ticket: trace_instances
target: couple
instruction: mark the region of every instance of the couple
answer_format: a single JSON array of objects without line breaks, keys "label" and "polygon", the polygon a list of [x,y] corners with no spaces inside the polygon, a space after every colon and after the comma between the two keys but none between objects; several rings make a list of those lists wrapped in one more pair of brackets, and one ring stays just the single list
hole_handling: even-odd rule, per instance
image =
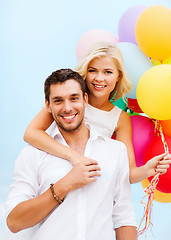
[{"label": "couple", "polygon": [[47,240],[56,239],[66,240],[70,239],[81,240],[95,240],[114,239],[114,228],[117,240],[136,240],[136,225],[134,212],[131,197],[131,188],[129,178],[129,167],[126,147],[123,143],[104,137],[89,125],[85,125],[84,118],[84,111],[88,101],[88,97],[86,90],[85,82],[79,74],[69,69],[62,69],[54,72],[45,80],[45,96],[46,108],[52,115],[56,123],[56,125],[51,132],[51,136],[57,141],[74,150],[80,154],[86,156],[86,160],[72,166],[72,164],[68,161],[41,151],[29,145],[22,150],[16,162],[14,176],[14,178],[6,204],[7,214],[7,225],[13,233],[24,235],[15,239]]}]

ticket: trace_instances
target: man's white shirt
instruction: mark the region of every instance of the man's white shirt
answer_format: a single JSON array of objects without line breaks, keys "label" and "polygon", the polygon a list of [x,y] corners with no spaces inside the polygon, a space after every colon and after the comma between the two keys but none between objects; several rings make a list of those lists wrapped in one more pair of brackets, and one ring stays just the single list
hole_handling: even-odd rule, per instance
[{"label": "man's white shirt", "polygon": [[[85,156],[96,160],[101,168],[101,176],[97,177],[97,181],[79,189],[73,190],[67,194],[63,203],[58,206],[42,221],[33,228],[22,232],[27,234],[27,238],[23,238],[22,233],[13,234],[22,240],[28,239],[28,233],[31,240],[52,240],[56,239],[65,240],[71,239],[76,240],[92,240],[96,239],[101,240],[105,239],[110,240],[114,240],[114,229],[123,226],[136,226],[135,215],[132,203],[131,186],[129,180],[129,170],[126,146],[121,142],[100,136],[93,128],[90,128],[90,136],[85,151]],[[54,183],[66,175],[71,170],[72,166],[69,161],[53,156],[28,145],[21,152],[16,162],[13,180],[8,198],[6,204],[6,210],[7,214],[20,202],[39,196],[49,188],[51,183]],[[67,145],[56,126],[50,135],[63,144]],[[7,240],[8,238],[3,239]]]}]

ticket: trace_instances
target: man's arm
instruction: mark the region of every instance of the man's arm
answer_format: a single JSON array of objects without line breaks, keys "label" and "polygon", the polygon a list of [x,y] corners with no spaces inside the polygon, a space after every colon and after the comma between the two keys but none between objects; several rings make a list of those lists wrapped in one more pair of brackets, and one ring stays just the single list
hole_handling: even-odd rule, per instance
[{"label": "man's arm", "polygon": [[[21,230],[31,227],[35,225],[44,219],[58,204],[58,203],[53,196],[51,190],[49,189],[39,196],[29,200],[19,203],[9,214],[7,218],[7,224],[10,230],[15,233]],[[100,176],[99,172],[100,168],[95,160],[90,160],[80,163],[73,167],[69,173],[64,177],[53,185],[54,189],[55,195],[60,199],[64,198],[70,191],[75,189],[80,188],[92,182],[96,181],[96,176]]]},{"label": "man's arm", "polygon": [[120,227],[116,229],[115,230],[116,236],[116,240],[137,240],[137,234],[136,227],[130,226],[122,226],[124,227]]}]

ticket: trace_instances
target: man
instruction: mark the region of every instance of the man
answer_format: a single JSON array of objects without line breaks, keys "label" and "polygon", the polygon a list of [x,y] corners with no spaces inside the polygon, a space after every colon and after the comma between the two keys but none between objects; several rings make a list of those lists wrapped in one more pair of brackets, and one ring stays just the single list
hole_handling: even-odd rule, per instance
[{"label": "man", "polygon": [[80,240],[113,240],[115,231],[117,240],[136,240],[136,226],[134,212],[132,207],[127,154],[126,148],[122,143],[101,137],[94,129],[84,124],[84,110],[88,101],[88,97],[85,91],[85,83],[79,74],[69,69],[62,69],[52,73],[45,81],[45,91],[46,105],[48,110],[52,115],[57,125],[51,134],[56,140],[65,145],[86,156],[90,159],[74,166],[74,167],[66,160],[48,154],[30,146],[25,147],[17,160],[14,175],[14,180],[6,203],[8,213],[7,224],[10,230],[15,233],[32,227],[32,239],[50,240],[55,239],[67,240],[71,239]]}]

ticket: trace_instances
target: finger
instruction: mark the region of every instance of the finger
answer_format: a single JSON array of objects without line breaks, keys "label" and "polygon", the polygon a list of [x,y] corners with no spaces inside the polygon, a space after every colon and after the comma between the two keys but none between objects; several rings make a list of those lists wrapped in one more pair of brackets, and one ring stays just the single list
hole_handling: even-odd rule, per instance
[{"label": "finger", "polygon": [[168,152],[166,152],[164,153],[159,155],[155,157],[157,160],[161,160],[166,156],[168,155]]},{"label": "finger", "polygon": [[93,165],[98,165],[98,162],[96,160],[92,159],[89,159],[84,162],[84,163],[86,166]]},{"label": "finger", "polygon": [[167,171],[167,169],[156,169],[156,173],[157,172],[161,174],[165,174]]},{"label": "finger", "polygon": [[99,165],[91,165],[87,166],[88,171],[100,171],[101,169]]},{"label": "finger", "polygon": [[171,154],[169,154],[165,156],[164,159],[171,159]]},{"label": "finger", "polygon": [[159,161],[159,165],[167,165],[171,164],[171,160],[161,160],[163,161]]},{"label": "finger", "polygon": [[157,166],[157,169],[167,169],[171,166],[169,164],[161,165],[161,164]]},{"label": "finger", "polygon": [[89,173],[89,177],[92,177],[90,178],[97,176],[101,176],[100,172],[96,171],[92,171],[90,172]]}]

